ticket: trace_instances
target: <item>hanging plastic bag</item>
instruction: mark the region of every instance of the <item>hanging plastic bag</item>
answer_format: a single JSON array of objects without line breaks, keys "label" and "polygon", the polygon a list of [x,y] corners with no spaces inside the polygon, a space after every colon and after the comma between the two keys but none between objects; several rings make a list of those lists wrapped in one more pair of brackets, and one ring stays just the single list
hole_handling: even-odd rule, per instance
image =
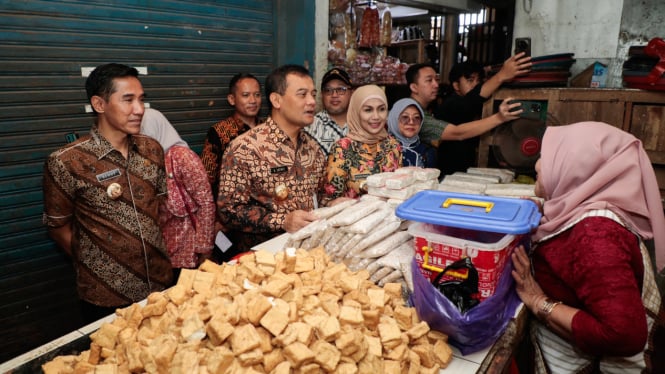
[{"label": "hanging plastic bag", "polygon": [[377,7],[371,6],[363,11],[361,23],[361,27],[358,46],[366,48],[378,46],[380,43],[380,32],[379,13]]},{"label": "hanging plastic bag", "polygon": [[[443,271],[438,274],[431,283],[444,295],[463,313],[479,304],[478,273],[469,256],[465,257],[447,266]],[[449,276],[452,274],[460,274],[458,275],[452,275],[452,279],[441,281],[443,276]]]},{"label": "hanging plastic bag", "polygon": [[511,260],[507,262],[503,270],[494,294],[466,312],[464,314],[426,278],[418,269],[418,265],[414,257],[412,264],[413,291],[410,297],[411,305],[415,307],[420,319],[428,323],[432,329],[448,334],[450,343],[459,349],[463,355],[473,353],[488,347],[495,342],[505,329],[521,302],[515,290],[514,281],[511,274],[513,268]]},{"label": "hanging plastic bag", "polygon": [[390,9],[386,6],[381,15],[380,40],[380,46],[390,46],[392,42],[392,18]]}]

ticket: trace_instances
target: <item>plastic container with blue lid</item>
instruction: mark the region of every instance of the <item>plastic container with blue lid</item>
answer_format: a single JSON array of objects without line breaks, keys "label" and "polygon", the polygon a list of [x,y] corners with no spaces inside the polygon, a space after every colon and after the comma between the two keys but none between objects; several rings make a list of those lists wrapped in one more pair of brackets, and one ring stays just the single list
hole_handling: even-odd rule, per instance
[{"label": "plastic container with blue lid", "polygon": [[541,216],[537,206],[533,201],[527,199],[507,198],[491,196],[455,193],[433,190],[426,190],[419,192],[398,206],[395,213],[400,218],[409,220],[459,228],[517,235],[529,233],[538,226]]}]

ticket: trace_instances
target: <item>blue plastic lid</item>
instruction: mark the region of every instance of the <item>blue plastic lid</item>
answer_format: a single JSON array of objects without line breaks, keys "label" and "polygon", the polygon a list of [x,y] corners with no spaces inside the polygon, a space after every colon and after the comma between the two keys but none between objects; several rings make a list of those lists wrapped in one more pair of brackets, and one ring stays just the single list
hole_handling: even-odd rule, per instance
[{"label": "blue plastic lid", "polygon": [[435,190],[427,190],[419,192],[401,204],[396,209],[396,215],[403,219],[440,225],[476,230],[510,234],[525,234],[537,227],[540,221],[541,215],[536,204],[532,200],[446,192]]}]

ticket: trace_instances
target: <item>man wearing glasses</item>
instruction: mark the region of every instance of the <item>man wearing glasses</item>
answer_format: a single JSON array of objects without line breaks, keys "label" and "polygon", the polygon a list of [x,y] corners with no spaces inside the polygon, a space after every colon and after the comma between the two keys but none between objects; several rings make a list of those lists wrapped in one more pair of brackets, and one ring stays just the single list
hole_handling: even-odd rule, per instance
[{"label": "man wearing glasses", "polygon": [[352,86],[348,73],[341,69],[337,68],[333,68],[327,72],[322,79],[321,87],[322,95],[322,101],[324,109],[315,115],[314,122],[303,129],[316,140],[327,157],[331,149],[335,142],[346,135],[348,131],[346,120],[347,112],[352,91]]}]

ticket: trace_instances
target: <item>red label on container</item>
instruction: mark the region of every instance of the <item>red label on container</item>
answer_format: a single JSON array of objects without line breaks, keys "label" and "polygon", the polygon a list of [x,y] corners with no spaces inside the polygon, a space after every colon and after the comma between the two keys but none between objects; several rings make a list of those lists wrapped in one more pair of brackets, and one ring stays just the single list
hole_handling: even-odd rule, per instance
[{"label": "red label on container", "polygon": [[458,260],[463,257],[470,257],[479,275],[479,289],[481,301],[492,295],[497,286],[500,275],[515,246],[518,244],[522,237],[518,235],[506,247],[494,250],[487,250],[470,246],[466,248],[460,248],[446,244],[433,242],[428,242],[424,237],[414,237],[416,261],[422,274],[431,281],[435,278],[438,272],[422,268],[424,256],[423,247],[428,247],[432,249],[428,256],[428,265],[436,267],[442,270],[448,265]]}]

